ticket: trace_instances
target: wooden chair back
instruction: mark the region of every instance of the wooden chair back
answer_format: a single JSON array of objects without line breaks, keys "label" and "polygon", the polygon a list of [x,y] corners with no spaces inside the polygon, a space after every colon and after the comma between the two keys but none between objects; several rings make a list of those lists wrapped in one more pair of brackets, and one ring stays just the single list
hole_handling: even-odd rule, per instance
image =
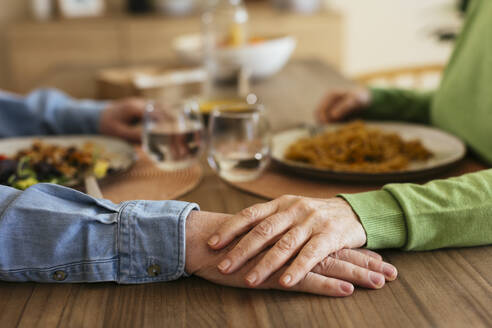
[{"label": "wooden chair back", "polygon": [[363,85],[391,87],[398,87],[410,89],[431,89],[435,88],[439,85],[444,67],[442,64],[431,64],[421,66],[407,67],[384,70],[372,72],[360,75],[356,77],[356,81]]}]

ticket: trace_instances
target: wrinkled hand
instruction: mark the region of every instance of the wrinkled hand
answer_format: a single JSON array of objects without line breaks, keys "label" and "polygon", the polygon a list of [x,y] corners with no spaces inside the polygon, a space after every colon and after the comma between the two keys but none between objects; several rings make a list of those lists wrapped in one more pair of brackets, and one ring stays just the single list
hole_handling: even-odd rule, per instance
[{"label": "wrinkled hand", "polygon": [[338,122],[348,118],[360,112],[365,108],[369,106],[371,102],[371,96],[369,90],[361,88],[362,89],[350,90],[338,90],[332,91],[327,94],[317,110],[315,114],[317,120],[322,123]]},{"label": "wrinkled hand", "polygon": [[101,115],[99,129],[100,127],[100,133],[105,135],[117,137],[133,142],[140,142],[142,133],[141,128],[135,124],[143,119],[145,108],[145,102],[143,99],[133,98],[129,98],[123,100],[110,103],[103,111]]},{"label": "wrinkled hand", "polygon": [[[354,287],[351,283],[368,288],[382,288],[385,282],[385,276],[381,273],[386,272],[389,267],[392,271],[392,280],[396,278],[396,269],[391,265],[382,261],[381,257],[376,253],[365,250],[354,250],[344,249],[326,258],[319,263],[296,284],[290,288],[281,285],[278,281],[282,273],[286,270],[285,266],[268,278],[260,285],[254,288],[267,289],[274,289],[304,292],[328,296],[348,296],[353,293]],[[241,269],[230,275],[223,275],[217,269],[217,264],[225,258],[227,249],[220,251],[212,251],[206,244],[206,238],[221,225],[229,221],[232,217],[215,213],[193,212],[187,220],[186,233],[186,272],[199,276],[205,279],[218,284],[236,287],[251,287],[244,279],[247,272],[260,262],[264,252],[250,261]],[[233,247],[233,242],[228,249]]]}]

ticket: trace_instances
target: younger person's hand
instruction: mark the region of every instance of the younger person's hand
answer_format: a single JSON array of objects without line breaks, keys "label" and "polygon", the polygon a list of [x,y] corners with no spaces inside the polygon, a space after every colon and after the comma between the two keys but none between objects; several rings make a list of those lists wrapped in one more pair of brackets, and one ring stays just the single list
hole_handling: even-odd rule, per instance
[{"label": "younger person's hand", "polygon": [[328,123],[341,121],[359,113],[371,104],[371,98],[370,91],[364,88],[353,90],[336,90],[328,92],[317,110],[315,114],[317,120],[321,123]]},{"label": "younger person's hand", "polygon": [[143,119],[145,108],[145,102],[143,99],[134,98],[130,98],[112,102],[102,111],[99,126],[100,134],[117,137],[133,142],[140,142],[142,133],[141,127],[136,124]]}]

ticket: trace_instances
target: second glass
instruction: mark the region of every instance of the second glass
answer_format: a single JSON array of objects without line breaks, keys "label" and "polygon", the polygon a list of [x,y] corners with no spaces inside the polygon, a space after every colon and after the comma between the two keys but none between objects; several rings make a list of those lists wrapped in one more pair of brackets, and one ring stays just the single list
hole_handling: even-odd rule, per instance
[{"label": "second glass", "polygon": [[208,160],[210,165],[216,172],[219,176],[228,181],[235,182],[242,182],[254,180],[259,177],[268,165],[270,161],[271,143],[271,137],[269,129],[269,125],[262,105],[239,105],[219,108],[212,112],[209,125],[209,149]]}]

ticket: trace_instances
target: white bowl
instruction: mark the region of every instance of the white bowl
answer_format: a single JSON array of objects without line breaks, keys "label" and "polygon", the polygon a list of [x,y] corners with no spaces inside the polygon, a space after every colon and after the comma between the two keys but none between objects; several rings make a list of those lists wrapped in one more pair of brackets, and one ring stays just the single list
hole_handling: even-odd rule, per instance
[{"label": "white bowl", "polygon": [[[220,78],[228,78],[231,74],[231,68],[244,68],[248,69],[253,79],[260,79],[269,77],[277,73],[286,65],[295,49],[297,44],[296,39],[290,36],[271,38],[259,43],[250,44],[240,48],[221,48],[217,50],[217,55],[219,67],[218,74]],[[173,43],[173,47],[180,59],[189,64],[200,64],[203,60],[203,40],[201,35],[194,34],[181,36],[175,39]]]},{"label": "white bowl", "polygon": [[169,15],[176,16],[180,16],[188,14],[192,12],[195,8],[195,0],[154,0],[154,8],[159,12]]}]

